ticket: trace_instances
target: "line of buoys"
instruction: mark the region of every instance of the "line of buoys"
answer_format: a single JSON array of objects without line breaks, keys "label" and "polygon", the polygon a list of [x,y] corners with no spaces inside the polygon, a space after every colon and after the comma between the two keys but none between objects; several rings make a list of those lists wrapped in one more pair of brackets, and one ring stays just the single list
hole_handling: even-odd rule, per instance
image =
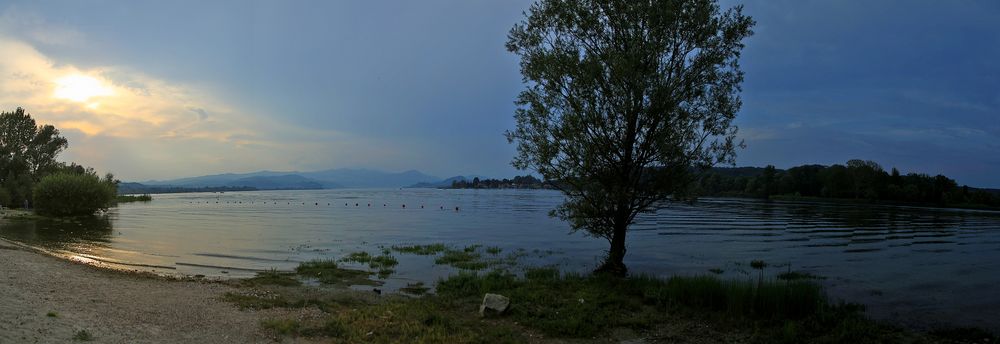
[{"label": "line of buoys", "polygon": [[[244,204],[244,201],[225,201],[226,204]],[[460,211],[460,207],[456,206],[453,211]],[[421,204],[419,209],[425,209],[425,205]],[[444,206],[443,205],[439,206],[439,210],[444,210]],[[371,207],[373,205],[370,203],[366,203],[367,207]],[[187,203],[200,203],[200,201],[196,202],[194,201],[190,201]],[[355,203],[355,207],[359,207],[361,203]],[[406,204],[401,204],[401,208],[406,208]],[[278,202],[276,201],[271,203],[277,206]],[[248,203],[251,204],[256,204],[254,200]],[[383,207],[387,207],[388,204],[384,202]],[[268,204],[268,201],[263,201],[262,204]],[[320,202],[315,202],[314,205],[318,206]],[[292,202],[286,202],[286,205],[290,205]],[[216,205],[220,203],[220,201],[215,201]],[[211,201],[206,201],[205,204],[211,203]],[[305,202],[300,203],[305,206],[306,202]],[[345,206],[349,206],[349,203],[345,203]],[[332,203],[327,203],[328,207]]]}]

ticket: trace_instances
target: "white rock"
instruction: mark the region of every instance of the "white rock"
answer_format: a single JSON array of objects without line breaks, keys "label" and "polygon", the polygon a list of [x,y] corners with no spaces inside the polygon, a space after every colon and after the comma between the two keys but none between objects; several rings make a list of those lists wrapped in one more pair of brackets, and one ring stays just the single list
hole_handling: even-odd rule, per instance
[{"label": "white rock", "polygon": [[487,293],[485,295],[479,312],[481,316],[485,316],[488,314],[501,314],[507,310],[510,304],[510,298],[497,294]]}]

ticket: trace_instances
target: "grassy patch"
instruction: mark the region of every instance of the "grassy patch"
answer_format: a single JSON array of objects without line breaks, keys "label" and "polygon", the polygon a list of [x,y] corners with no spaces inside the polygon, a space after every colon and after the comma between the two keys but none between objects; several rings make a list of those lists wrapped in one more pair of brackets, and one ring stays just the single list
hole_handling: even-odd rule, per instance
[{"label": "grassy patch", "polygon": [[269,319],[261,321],[261,326],[266,329],[280,335],[289,335],[298,334],[301,327],[299,321],[292,319]]},{"label": "grassy patch", "polygon": [[369,263],[373,257],[369,253],[365,252],[352,252],[346,257],[341,259],[341,261],[350,262],[360,263],[365,264]]},{"label": "grassy patch", "polygon": [[[372,342],[377,343],[407,342],[422,343],[520,343],[525,341],[518,328],[506,322],[501,321],[485,324],[472,312],[467,312],[444,300],[431,297],[412,299],[394,299],[361,307],[341,308],[331,312],[321,321],[314,324],[301,324],[291,321],[289,327],[276,319],[265,325],[278,333],[315,337],[335,338],[337,342],[362,343]],[[278,331],[287,327],[284,333]]]},{"label": "grassy patch", "polygon": [[301,281],[295,278],[295,274],[288,272],[280,272],[274,269],[265,271],[258,272],[255,277],[244,280],[244,283],[250,285],[268,285],[291,286],[301,285]]},{"label": "grassy patch", "polygon": [[[522,276],[501,272],[479,273],[463,272],[438,282],[436,294],[413,298],[392,296],[370,299],[354,294],[347,299],[337,299],[320,289],[286,288],[284,296],[269,292],[229,293],[225,298],[243,308],[297,308],[314,306],[326,315],[303,320],[273,319],[262,322],[261,326],[280,335],[328,338],[335,342],[519,343],[527,341],[527,334],[540,333],[549,338],[614,339],[612,333],[621,330],[640,332],[660,339],[724,341],[729,339],[754,343],[793,343],[970,342],[995,342],[996,338],[987,332],[963,329],[943,330],[927,335],[916,334],[864,318],[862,306],[829,303],[818,285],[806,280],[727,280],[713,275],[676,277],[661,279],[645,276],[618,278],[601,275],[565,274],[554,268],[526,269]],[[511,309],[501,317],[482,319],[475,314],[484,293],[497,293],[511,298]],[[337,268],[329,260],[301,265],[300,273],[321,275]],[[656,337],[670,326],[695,326],[707,332],[685,332],[678,337]],[[400,290],[418,296],[429,289],[421,283],[414,283]],[[448,255],[477,253],[456,250]],[[310,290],[302,294],[293,290]]]},{"label": "grassy patch", "polygon": [[574,337],[591,337],[617,327],[643,329],[665,320],[667,310],[680,308],[711,311],[727,318],[743,318],[765,320],[798,320],[814,314],[826,304],[818,286],[806,283],[769,282],[761,283],[722,280],[711,276],[695,277],[675,277],[665,280],[642,276],[620,279],[602,276],[563,275],[556,269],[528,269],[522,279],[510,274],[495,272],[485,274],[461,273],[438,283],[438,294],[446,298],[480,299],[484,293],[497,293],[510,297],[515,303],[510,312],[514,320],[550,335]]},{"label": "grassy patch", "polygon": [[316,260],[302,263],[295,269],[297,275],[315,279],[324,284],[340,285],[344,286],[353,285],[378,285],[378,283],[368,278],[369,272],[339,268],[334,260]]},{"label": "grassy patch", "polygon": [[367,264],[369,268],[376,270],[378,277],[383,279],[388,277],[396,271],[392,268],[398,265],[398,260],[393,256],[387,253],[389,251],[383,248],[383,254],[379,256],[373,256],[366,252],[353,252],[341,260],[356,263]]},{"label": "grassy patch", "polygon": [[49,311],[46,315],[47,317],[51,317],[55,318],[59,316],[57,312],[51,311]]},{"label": "grassy patch", "polygon": [[473,251],[463,250],[446,250],[443,255],[435,260],[435,263],[441,265],[449,265],[459,269],[474,270],[481,270],[486,268],[490,265],[481,259],[481,254]]},{"label": "grassy patch", "polygon": [[78,341],[92,341],[95,339],[93,335],[86,330],[79,330],[73,335],[72,339]]},{"label": "grassy patch", "polygon": [[445,251],[448,248],[443,244],[438,243],[434,244],[424,245],[400,246],[391,246],[392,250],[402,253],[410,254],[423,255],[434,255]]},{"label": "grassy patch", "polygon": [[492,246],[487,248],[486,247],[486,252],[492,255],[497,255],[501,253],[502,252],[502,248],[494,246]]}]

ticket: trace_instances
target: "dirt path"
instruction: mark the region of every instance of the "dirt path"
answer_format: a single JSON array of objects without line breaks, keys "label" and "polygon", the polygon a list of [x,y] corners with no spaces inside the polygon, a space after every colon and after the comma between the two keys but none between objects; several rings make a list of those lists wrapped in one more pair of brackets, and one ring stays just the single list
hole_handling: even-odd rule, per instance
[{"label": "dirt path", "polygon": [[174,281],[105,270],[52,257],[0,240],[0,343],[64,343],[79,340],[81,330],[92,336],[94,343],[251,343],[273,342],[260,328],[260,320],[266,315],[256,312],[239,310],[234,306],[219,299],[221,295],[234,288],[218,283],[191,281]]}]

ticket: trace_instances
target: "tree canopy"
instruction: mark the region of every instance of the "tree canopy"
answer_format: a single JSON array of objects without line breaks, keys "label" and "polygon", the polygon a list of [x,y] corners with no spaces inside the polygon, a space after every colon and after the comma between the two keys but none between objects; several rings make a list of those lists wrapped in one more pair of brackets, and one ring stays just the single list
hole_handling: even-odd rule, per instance
[{"label": "tree canopy", "polygon": [[56,156],[68,147],[68,141],[60,135],[59,131],[51,125],[44,125],[38,126],[33,118],[22,108],[17,108],[14,112],[0,112],[0,187],[0,200],[4,205],[15,204],[20,204],[22,200],[31,199],[32,185],[43,177],[57,170],[63,166],[55,160]]},{"label": "tree canopy", "polygon": [[695,184],[693,193],[708,196],[735,196],[767,198],[777,195],[788,196],[851,199],[899,203],[978,208],[1000,208],[1000,191],[973,188],[966,186],[960,186],[954,180],[942,175],[933,176],[919,173],[902,174],[895,167],[888,173],[877,162],[854,159],[843,165],[837,164],[829,166],[817,165],[802,165],[779,171],[772,166],[764,168],[715,169],[701,176]]},{"label": "tree canopy", "polygon": [[743,75],[738,62],[744,39],[752,34],[753,20],[738,7],[721,11],[715,0],[543,0],[531,6],[524,20],[509,31],[507,49],[521,57],[520,67],[526,89],[517,97],[516,128],[505,135],[518,149],[512,165],[520,169],[534,169],[546,180],[552,180],[566,195],[568,200],[552,213],[569,222],[573,228],[609,240],[608,257],[598,270],[624,275],[625,234],[638,213],[648,210],[688,183],[693,172],[734,160],[736,126],[732,123],[741,105],[739,94]]}]

